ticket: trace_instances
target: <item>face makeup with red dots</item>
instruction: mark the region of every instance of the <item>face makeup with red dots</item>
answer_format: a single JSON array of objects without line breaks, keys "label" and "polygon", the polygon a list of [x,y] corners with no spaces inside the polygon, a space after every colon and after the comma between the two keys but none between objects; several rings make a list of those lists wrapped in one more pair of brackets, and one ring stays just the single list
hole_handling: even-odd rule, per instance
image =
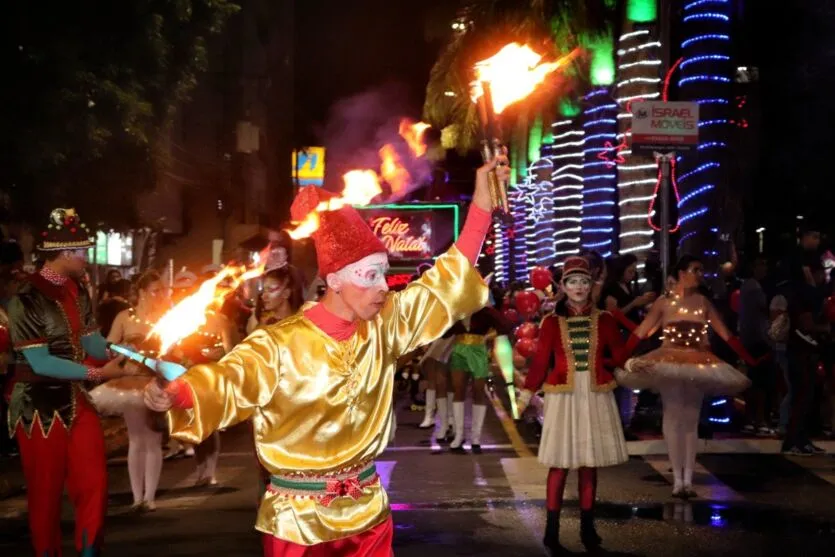
[{"label": "face makeup with red dots", "polygon": [[329,287],[341,296],[346,305],[362,320],[369,320],[374,318],[380,311],[385,303],[388,287],[386,281],[386,273],[389,268],[387,253],[377,253],[366,257],[341,269],[335,273],[328,275],[327,282]]},{"label": "face makeup with red dots", "polygon": [[591,291],[592,282],[590,278],[584,275],[571,275],[562,281],[562,288],[569,300],[576,304],[587,304]]}]

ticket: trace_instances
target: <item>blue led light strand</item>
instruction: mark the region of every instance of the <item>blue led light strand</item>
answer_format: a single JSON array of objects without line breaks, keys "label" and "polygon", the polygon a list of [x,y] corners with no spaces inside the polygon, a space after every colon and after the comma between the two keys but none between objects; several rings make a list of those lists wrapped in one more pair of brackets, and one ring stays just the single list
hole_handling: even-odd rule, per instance
[{"label": "blue led light strand", "polygon": [[730,36],[726,34],[704,34],[686,40],[681,43],[681,48],[686,48],[691,45],[700,42],[709,40],[724,41],[730,41]]},{"label": "blue led light strand", "polygon": [[720,162],[727,149],[731,122],[729,113],[734,71],[731,56],[731,27],[733,3],[728,0],[696,0],[685,3],[680,18],[685,34],[681,43],[683,59],[678,83],[680,100],[697,102],[700,106],[699,143],[697,150],[682,153],[676,160],[681,172],[678,179],[682,189],[679,202],[681,229],[679,245],[684,252],[704,254],[707,268],[714,269],[718,266],[716,244],[719,239],[717,233],[711,231],[719,214],[716,209],[723,203],[721,196],[727,180],[727,169]]}]

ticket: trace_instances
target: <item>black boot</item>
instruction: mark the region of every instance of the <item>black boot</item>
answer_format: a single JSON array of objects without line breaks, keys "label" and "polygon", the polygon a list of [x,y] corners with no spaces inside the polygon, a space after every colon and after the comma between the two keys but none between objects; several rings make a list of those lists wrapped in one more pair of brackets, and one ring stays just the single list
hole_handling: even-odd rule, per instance
[{"label": "black boot", "polygon": [[581,542],[587,550],[598,547],[602,544],[602,540],[596,531],[594,523],[594,516],[593,511],[581,511],[580,526],[580,532]]},{"label": "black boot", "polygon": [[552,511],[548,510],[547,514],[545,535],[543,539],[543,543],[546,548],[549,549],[553,557],[559,556],[564,554],[564,549],[559,542],[560,520],[560,511]]}]

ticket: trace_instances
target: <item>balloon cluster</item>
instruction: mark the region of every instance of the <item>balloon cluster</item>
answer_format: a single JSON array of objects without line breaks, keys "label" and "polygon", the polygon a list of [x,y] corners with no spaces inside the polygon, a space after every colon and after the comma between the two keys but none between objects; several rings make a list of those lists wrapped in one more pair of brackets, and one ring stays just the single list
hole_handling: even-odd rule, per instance
[{"label": "balloon cluster", "polygon": [[537,352],[539,330],[538,326],[531,321],[537,316],[542,308],[542,301],[546,296],[553,295],[553,278],[550,271],[543,267],[534,267],[530,274],[530,282],[535,291],[528,290],[516,292],[512,301],[514,307],[508,307],[504,309],[503,314],[506,319],[517,326],[515,330],[516,343],[514,353],[514,363],[520,367],[524,365],[527,359],[533,356]]}]

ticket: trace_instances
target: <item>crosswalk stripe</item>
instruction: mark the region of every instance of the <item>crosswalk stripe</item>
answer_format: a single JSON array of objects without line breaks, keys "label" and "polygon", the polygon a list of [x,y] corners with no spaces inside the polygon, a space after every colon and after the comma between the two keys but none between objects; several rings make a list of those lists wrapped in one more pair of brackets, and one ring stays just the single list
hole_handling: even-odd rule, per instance
[{"label": "crosswalk stripe", "polygon": [[[700,463],[696,462],[694,469],[694,481],[693,490],[697,493],[699,497],[706,500],[725,501],[743,501],[745,498],[720,480],[704,467]],[[669,460],[666,456],[650,455],[642,459],[653,468],[657,473],[665,478],[671,485],[674,483]]]},{"label": "crosswalk stripe", "polygon": [[812,457],[785,457],[792,462],[803,468],[808,472],[832,485],[835,485],[835,470],[831,459],[824,459]]}]

